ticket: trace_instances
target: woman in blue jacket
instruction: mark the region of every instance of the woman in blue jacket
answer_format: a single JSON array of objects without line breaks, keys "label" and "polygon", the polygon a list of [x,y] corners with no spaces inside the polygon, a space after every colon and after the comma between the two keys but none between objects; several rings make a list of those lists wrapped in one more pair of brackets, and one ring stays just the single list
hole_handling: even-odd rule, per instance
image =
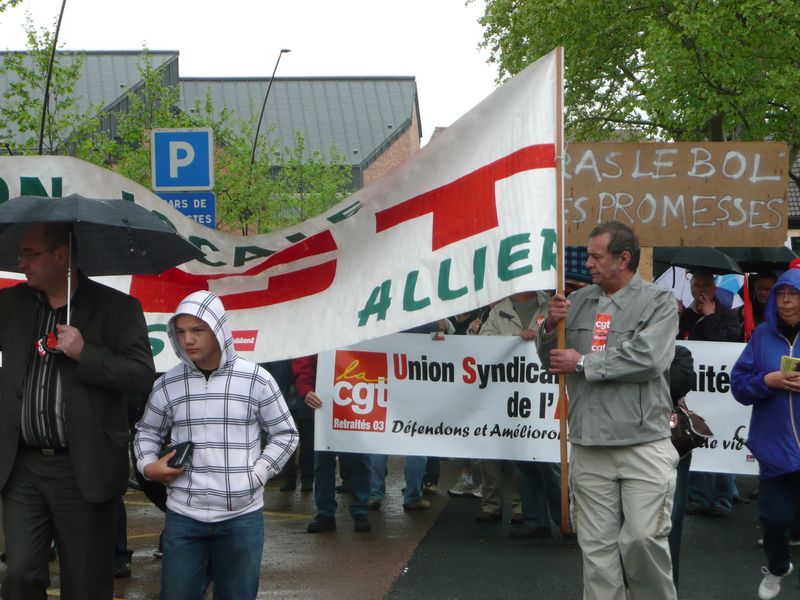
[{"label": "woman in blue jacket", "polygon": [[800,505],[800,372],[794,370],[782,375],[781,362],[783,356],[800,357],[800,269],[790,269],[779,278],[770,293],[765,310],[765,321],[759,325],[732,370],[732,392],[737,401],[745,405],[753,405],[748,437],[748,446],[759,464],[760,489],[758,503],[759,517],[762,527],[767,566],[762,568],[763,579],[759,587],[759,597],[763,600],[774,598],[780,593],[781,578],[789,574],[793,569],[789,559],[788,532]]}]

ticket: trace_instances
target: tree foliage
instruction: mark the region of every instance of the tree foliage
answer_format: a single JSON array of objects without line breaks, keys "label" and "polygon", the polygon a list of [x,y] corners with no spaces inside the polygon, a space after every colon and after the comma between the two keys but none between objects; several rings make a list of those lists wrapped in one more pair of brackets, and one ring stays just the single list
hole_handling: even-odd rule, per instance
[{"label": "tree foliage", "polygon": [[146,47],[143,51],[139,68],[140,84],[128,94],[128,110],[112,115],[116,120],[115,158],[111,168],[146,187],[151,183],[150,135],[152,129],[167,128],[188,128],[207,127],[214,130],[217,143],[224,142],[230,134],[227,124],[227,111],[223,111],[220,119],[215,120],[213,116],[213,107],[208,97],[203,105],[199,103],[190,112],[180,111],[180,91],[177,85],[166,85],[162,70],[154,65]]},{"label": "tree foliage", "polygon": [[7,8],[11,8],[19,4],[23,0],[0,0],[0,13],[4,12]]},{"label": "tree foliage", "polygon": [[[7,78],[9,86],[3,95],[3,101],[0,105],[0,138],[10,145],[13,154],[33,154],[38,152],[44,94],[54,35],[44,27],[38,33],[28,15],[26,26],[28,51],[24,53],[6,53],[0,72],[0,76]],[[43,154],[68,154],[94,162],[103,162],[114,144],[100,130],[102,113],[99,105],[81,110],[75,91],[75,85],[80,75],[84,58],[78,53],[70,55],[70,60],[57,60],[53,65],[43,138]]]},{"label": "tree foliage", "polygon": [[264,224],[268,200],[273,193],[274,181],[269,162],[274,146],[267,148],[264,145],[265,136],[258,137],[255,158],[251,165],[252,149],[252,140],[255,127],[255,123],[240,121],[239,126],[240,134],[232,137],[228,143],[216,149],[215,155],[218,222],[227,227],[238,229],[242,235],[255,234],[271,230]]},{"label": "tree foliage", "polygon": [[272,163],[278,167],[274,177],[277,184],[268,204],[267,221],[266,225],[270,228],[282,228],[322,213],[344,197],[347,193],[352,180],[351,170],[347,160],[332,143],[326,151],[314,150],[306,157],[306,142],[302,132],[296,131],[294,147],[284,147],[274,153]]},{"label": "tree foliage", "polygon": [[[318,150],[307,153],[305,136],[297,130],[293,147],[275,143],[269,147],[262,147],[264,137],[259,138],[259,149],[252,167],[247,165],[253,148],[242,138],[220,149],[216,155],[218,170],[217,188],[221,194],[218,198],[218,207],[222,212],[221,222],[229,226],[239,228],[242,234],[266,232],[285,228],[322,213],[346,196],[352,181],[351,169],[345,157],[332,144],[325,153]],[[245,129],[252,132],[252,126]]]},{"label": "tree foliage", "polygon": [[484,16],[480,20],[484,28],[483,46],[490,50],[490,60],[499,64],[500,79],[513,75],[555,47],[564,46],[568,135],[578,140],[597,141],[613,138],[621,129],[634,138],[681,141],[776,140],[789,142],[793,161],[800,146],[800,35],[800,3],[793,0],[516,0],[487,0]]}]

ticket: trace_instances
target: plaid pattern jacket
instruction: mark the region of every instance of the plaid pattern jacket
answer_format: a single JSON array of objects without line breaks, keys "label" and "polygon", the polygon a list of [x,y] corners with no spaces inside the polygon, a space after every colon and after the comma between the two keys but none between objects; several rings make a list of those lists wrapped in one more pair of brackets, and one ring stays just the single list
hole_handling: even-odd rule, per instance
[{"label": "plaid pattern jacket", "polygon": [[[168,488],[167,507],[182,515],[204,522],[223,520],[263,508],[263,489],[268,479],[278,474],[293,454],[298,442],[298,434],[284,399],[273,377],[263,368],[238,356],[233,348],[233,339],[220,299],[208,292],[196,292],[182,302],[175,314],[189,314],[205,321],[215,333],[222,350],[222,358],[219,368],[206,378],[183,351],[175,336],[174,317],[169,321],[168,334],[181,363],[157,380],[142,418],[138,424],[134,447],[138,469],[143,472],[145,466],[157,460],[157,455],[167,438],[174,444],[189,440],[195,444],[191,464]],[[266,445],[262,448],[262,432],[266,434]]]}]

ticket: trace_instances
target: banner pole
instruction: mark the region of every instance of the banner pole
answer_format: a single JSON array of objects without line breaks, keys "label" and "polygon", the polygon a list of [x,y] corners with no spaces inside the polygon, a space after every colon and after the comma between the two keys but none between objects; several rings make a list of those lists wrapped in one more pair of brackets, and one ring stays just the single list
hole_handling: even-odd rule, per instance
[{"label": "banner pole", "polygon": [[[565,294],[565,280],[564,247],[565,241],[563,164],[565,155],[564,142],[564,47],[556,47],[556,162],[556,225],[558,234],[557,250],[557,288],[559,293]],[[560,528],[563,535],[571,534],[569,513],[567,445],[567,403],[566,378],[564,374],[559,374],[559,398],[558,402],[559,412],[561,491],[561,517]],[[558,348],[565,348],[565,325],[563,320],[558,323]]]}]

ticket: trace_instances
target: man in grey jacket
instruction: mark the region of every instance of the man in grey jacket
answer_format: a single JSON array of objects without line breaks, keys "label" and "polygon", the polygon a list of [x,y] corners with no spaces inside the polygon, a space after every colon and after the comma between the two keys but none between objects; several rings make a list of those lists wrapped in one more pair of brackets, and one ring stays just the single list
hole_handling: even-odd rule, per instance
[{"label": "man in grey jacket", "polygon": [[[569,399],[570,482],[573,506],[573,521],[583,556],[584,600],[674,600],[676,596],[667,539],[678,458],[670,440],[669,418],[672,406],[667,372],[674,355],[674,340],[678,330],[677,304],[670,291],[645,281],[636,271],[640,255],[638,239],[629,227],[613,221],[596,227],[589,236],[587,265],[594,284],[572,293],[569,299],[558,293],[551,301],[537,343],[541,362],[553,373],[566,374]],[[556,349],[556,326],[566,319],[566,349]],[[623,567],[629,590],[626,597]]]}]

